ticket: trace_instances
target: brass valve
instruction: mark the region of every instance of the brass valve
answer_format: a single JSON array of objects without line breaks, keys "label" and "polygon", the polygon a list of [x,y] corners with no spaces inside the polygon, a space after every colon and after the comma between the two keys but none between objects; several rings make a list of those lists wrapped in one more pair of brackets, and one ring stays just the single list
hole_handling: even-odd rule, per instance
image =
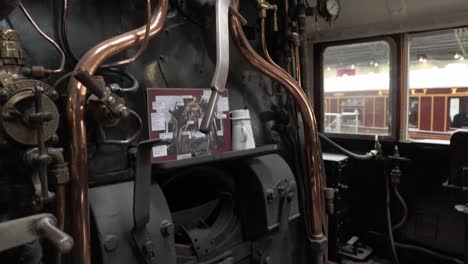
[{"label": "brass valve", "polygon": [[258,4],[259,12],[259,18],[264,19],[267,17],[267,12],[269,11],[273,11],[274,19],[274,31],[276,32],[278,31],[278,27],[277,14],[278,9],[277,5],[268,3],[267,1],[263,0],[259,0]]},{"label": "brass valve", "polygon": [[295,46],[299,47],[300,45],[300,43],[302,39],[301,35],[296,32],[293,32],[289,34],[290,40]]}]

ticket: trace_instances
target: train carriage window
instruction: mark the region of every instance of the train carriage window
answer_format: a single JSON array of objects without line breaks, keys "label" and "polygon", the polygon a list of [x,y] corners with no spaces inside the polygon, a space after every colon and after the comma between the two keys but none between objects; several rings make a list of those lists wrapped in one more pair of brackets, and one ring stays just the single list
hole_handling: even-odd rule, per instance
[{"label": "train carriage window", "polygon": [[323,55],[323,121],[323,130],[327,133],[345,135],[391,135],[392,127],[392,109],[391,105],[392,97],[391,86],[392,48],[388,41],[380,40],[369,42],[334,46],[330,46],[325,49]]},{"label": "train carriage window", "polygon": [[439,140],[448,141],[452,133],[458,129],[468,128],[468,57],[465,61],[468,49],[468,27],[447,30],[414,34],[409,36],[408,109],[408,137],[412,140],[432,141]]}]

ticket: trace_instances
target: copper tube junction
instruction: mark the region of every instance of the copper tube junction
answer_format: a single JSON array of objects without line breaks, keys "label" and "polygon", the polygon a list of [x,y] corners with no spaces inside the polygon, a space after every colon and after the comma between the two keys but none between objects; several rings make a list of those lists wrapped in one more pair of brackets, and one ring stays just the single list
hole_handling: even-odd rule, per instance
[{"label": "copper tube junction", "polygon": [[[75,245],[73,251],[73,257],[74,263],[81,264],[90,264],[90,229],[88,191],[88,175],[87,156],[86,125],[84,117],[87,89],[75,79],[71,78],[68,88],[68,120],[71,133],[71,198],[73,217],[73,237],[75,241]],[[92,75],[106,59],[116,54],[143,42],[145,39],[146,25],[139,28],[109,39],[99,44],[87,52],[77,64],[74,71],[83,67]],[[160,0],[159,5],[155,10],[152,17],[149,33],[149,37],[153,37],[163,29],[166,20],[168,9],[168,0]]]},{"label": "copper tube junction", "polygon": [[[310,178],[310,192],[311,208],[309,208],[310,220],[310,233],[313,239],[321,239],[324,235],[324,230],[326,215],[324,207],[323,183],[322,176],[322,158],[319,152],[319,140],[315,116],[313,109],[306,95],[300,85],[283,69],[274,63],[266,53],[269,62],[264,59],[252,48],[243,31],[241,23],[235,16],[231,16],[231,24],[233,37],[237,45],[241,52],[252,65],[260,71],[277,82],[286,89],[293,98],[301,113],[304,124],[304,134],[306,146],[306,156],[308,164],[308,174]],[[239,0],[232,0],[232,8],[237,12],[239,8]]]}]

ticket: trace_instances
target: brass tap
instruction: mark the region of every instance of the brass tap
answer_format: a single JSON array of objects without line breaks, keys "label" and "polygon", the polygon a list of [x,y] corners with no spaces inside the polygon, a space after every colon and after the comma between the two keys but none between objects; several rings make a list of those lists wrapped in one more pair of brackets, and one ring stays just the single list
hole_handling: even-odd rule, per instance
[{"label": "brass tap", "polygon": [[266,19],[268,10],[269,11],[273,11],[274,19],[274,31],[276,32],[278,31],[278,27],[277,14],[278,9],[277,5],[273,4],[271,4],[268,2],[264,0],[259,0],[258,2],[259,14],[259,18],[264,19]]},{"label": "brass tap", "polygon": [[293,32],[289,34],[290,40],[295,46],[299,47],[300,45],[300,43],[302,39],[301,35],[296,32]]}]

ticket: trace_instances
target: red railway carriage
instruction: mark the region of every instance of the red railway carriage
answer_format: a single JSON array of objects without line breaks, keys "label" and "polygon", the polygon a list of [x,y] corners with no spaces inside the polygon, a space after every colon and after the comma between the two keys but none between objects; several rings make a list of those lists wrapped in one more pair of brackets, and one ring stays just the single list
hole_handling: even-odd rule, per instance
[{"label": "red railway carriage", "polygon": [[[468,105],[468,87],[461,88],[432,88],[410,89],[408,101],[408,123],[409,137],[412,139],[429,139],[448,140],[452,132],[459,128],[464,128],[464,126],[456,126],[453,124],[454,118],[457,114],[464,110],[464,105]],[[333,128],[338,115],[345,115],[346,117],[341,116],[341,130],[336,132],[355,132],[361,134],[386,134],[388,130],[388,118],[387,111],[390,111],[389,106],[389,90],[374,90],[372,91],[363,91],[331,92],[325,93],[325,102],[324,106],[325,116],[325,127],[330,129],[328,132],[335,132]]]}]

